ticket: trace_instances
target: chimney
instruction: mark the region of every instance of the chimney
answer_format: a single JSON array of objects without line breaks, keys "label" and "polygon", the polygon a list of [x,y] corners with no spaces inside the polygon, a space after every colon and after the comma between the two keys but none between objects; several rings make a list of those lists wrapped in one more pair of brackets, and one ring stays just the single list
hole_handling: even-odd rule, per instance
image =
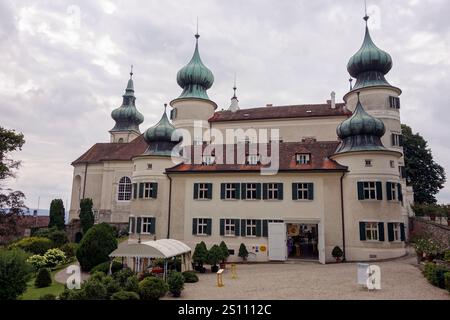
[{"label": "chimney", "polygon": [[273,107],[273,104],[266,104],[266,107]]},{"label": "chimney", "polygon": [[331,108],[334,109],[336,108],[336,103],[335,98],[336,94],[333,90],[331,93]]}]

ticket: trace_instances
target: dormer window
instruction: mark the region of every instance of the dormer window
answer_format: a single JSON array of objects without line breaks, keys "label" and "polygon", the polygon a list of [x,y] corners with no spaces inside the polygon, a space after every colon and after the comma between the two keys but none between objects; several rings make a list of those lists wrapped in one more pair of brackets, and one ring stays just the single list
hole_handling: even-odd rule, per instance
[{"label": "dormer window", "polygon": [[207,155],[209,156],[203,156],[202,163],[204,165],[213,165],[215,162],[215,157],[211,155]]},{"label": "dormer window", "polygon": [[252,154],[247,156],[247,164],[250,165],[256,165],[258,164],[260,160],[260,156],[256,154]]},{"label": "dormer window", "polygon": [[366,159],[365,162],[365,166],[368,167],[372,167],[372,160],[370,159]]},{"label": "dormer window", "polygon": [[299,153],[297,154],[296,155],[296,163],[299,165],[303,165],[312,163],[311,162],[311,155],[308,153]]}]

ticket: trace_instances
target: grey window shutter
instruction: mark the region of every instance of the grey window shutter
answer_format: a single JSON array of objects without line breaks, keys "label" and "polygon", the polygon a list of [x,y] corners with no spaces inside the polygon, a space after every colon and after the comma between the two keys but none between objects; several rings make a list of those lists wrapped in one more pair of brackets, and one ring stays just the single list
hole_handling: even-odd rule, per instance
[{"label": "grey window shutter", "polygon": [[234,185],[236,189],[235,195],[236,193],[236,199],[240,199],[241,197],[241,185],[242,184],[236,183]]},{"label": "grey window shutter", "polygon": [[364,222],[359,222],[360,239],[361,241],[365,241],[366,239],[366,235],[365,228],[366,223]]},{"label": "grey window shutter", "polygon": [[207,186],[207,199],[212,199],[212,195],[213,187],[212,183],[208,183]]},{"label": "grey window shutter", "polygon": [[261,220],[256,220],[256,235],[257,237],[261,237],[262,233],[262,225]]},{"label": "grey window shutter", "polygon": [[257,199],[261,199],[261,184],[259,183],[257,184],[256,185],[256,197]]},{"label": "grey window shutter", "polygon": [[193,235],[197,235],[197,222],[198,222],[197,218],[193,218],[192,229],[192,233]]},{"label": "grey window shutter", "polygon": [[364,183],[362,182],[357,182],[358,198],[358,200],[363,200],[365,199],[364,194]]},{"label": "grey window shutter", "polygon": [[268,237],[268,220],[263,220],[262,235],[264,237]]},{"label": "grey window shutter", "polygon": [[398,200],[402,202],[403,202],[403,198],[402,187],[400,183],[397,184],[398,196]]},{"label": "grey window shutter", "polygon": [[194,183],[193,195],[193,199],[198,199],[198,193],[199,185],[198,183]]},{"label": "grey window shutter", "polygon": [[156,228],[156,218],[152,217],[151,219],[150,217],[150,232],[151,234],[155,234]]},{"label": "grey window shutter", "polygon": [[243,219],[241,221],[241,236],[245,237],[246,235],[246,221],[247,220]]},{"label": "grey window shutter", "polygon": [[152,183],[152,191],[151,196],[154,200],[155,199],[157,198],[158,188],[158,183]]},{"label": "grey window shutter", "polygon": [[394,241],[394,225],[393,223],[389,223],[387,224],[388,228],[388,241],[390,242]]},{"label": "grey window shutter", "polygon": [[312,183],[308,183],[308,200],[314,200],[314,184]]},{"label": "grey window shutter", "polygon": [[380,182],[376,182],[376,186],[377,200],[381,200],[383,199],[382,190],[382,183]]},{"label": "grey window shutter", "polygon": [[392,197],[392,183],[390,182],[386,182],[387,198],[388,201],[393,200]]},{"label": "grey window shutter", "polygon": [[140,234],[141,232],[141,219],[142,221],[141,217],[138,217],[137,220],[136,233]]},{"label": "grey window shutter", "polygon": [[278,183],[278,200],[283,200],[283,183]]},{"label": "grey window shutter", "polygon": [[225,199],[225,189],[226,185],[225,183],[221,183],[221,199]]},{"label": "grey window shutter", "polygon": [[207,226],[206,227],[206,233],[207,235],[211,235],[212,233],[212,219],[206,219]]},{"label": "grey window shutter", "polygon": [[246,185],[247,184],[243,183],[241,185],[241,199],[246,199]]},{"label": "grey window shutter", "polygon": [[268,199],[268,185],[267,183],[263,183],[263,199],[266,200]]},{"label": "grey window shutter", "polygon": [[135,233],[135,217],[129,217],[129,227],[130,233]]},{"label": "grey window shutter", "polygon": [[139,183],[139,198],[143,198],[144,192],[144,183]]},{"label": "grey window shutter", "polygon": [[405,232],[405,225],[404,223],[400,223],[401,240],[402,241],[406,241]]},{"label": "grey window shutter", "polygon": [[138,192],[137,187],[137,183],[133,183],[133,199],[136,199],[137,197],[137,190]]},{"label": "grey window shutter", "polygon": [[224,236],[225,232],[225,219],[220,219],[220,235],[223,236]]},{"label": "grey window shutter", "polygon": [[298,200],[298,184],[296,183],[292,183],[292,199],[294,200]]},{"label": "grey window shutter", "polygon": [[234,219],[235,227],[235,236],[239,236],[240,234],[240,220],[238,219]]},{"label": "grey window shutter", "polygon": [[379,241],[385,241],[384,228],[384,224],[383,222],[379,222],[378,224],[379,234]]},{"label": "grey window shutter", "polygon": [[395,135],[393,134],[391,134],[391,142],[392,146],[395,146]]}]

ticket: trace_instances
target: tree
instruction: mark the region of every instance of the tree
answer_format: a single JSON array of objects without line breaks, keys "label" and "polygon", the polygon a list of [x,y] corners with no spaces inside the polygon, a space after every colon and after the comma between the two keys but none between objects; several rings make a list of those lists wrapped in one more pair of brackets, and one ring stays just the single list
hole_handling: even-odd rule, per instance
[{"label": "tree", "polygon": [[5,250],[0,251],[0,300],[13,300],[15,299],[25,292],[32,269],[31,265],[26,262],[27,255],[24,251],[17,249]]},{"label": "tree", "polygon": [[219,246],[223,253],[223,260],[221,261],[225,262],[225,261],[229,256],[230,255],[229,252],[228,248],[224,241],[222,241]]},{"label": "tree", "polygon": [[238,256],[242,258],[244,260],[246,260],[249,254],[246,247],[244,243],[241,243],[240,247],[239,248]]},{"label": "tree", "polygon": [[208,255],[208,251],[205,243],[203,241],[199,243],[198,243],[195,248],[194,251],[192,258],[195,264],[200,267],[203,267],[203,264],[207,261]]},{"label": "tree", "polygon": [[93,205],[92,199],[88,198],[84,198],[86,199],[81,199],[80,204],[80,213],[79,215],[83,234],[86,234],[89,229],[94,225],[94,217],[92,209]]},{"label": "tree", "polygon": [[84,271],[90,271],[94,267],[104,262],[109,261],[109,254],[117,248],[117,240],[114,235],[114,229],[106,223],[102,223],[94,226],[85,234],[80,243],[76,253],[76,256],[81,266]]},{"label": "tree", "polygon": [[52,280],[50,271],[46,268],[42,268],[38,271],[34,284],[36,288],[41,288],[48,287],[52,284]]},{"label": "tree", "polygon": [[20,191],[12,191],[14,190],[2,186],[4,180],[15,177],[14,170],[19,168],[20,164],[20,161],[16,161],[7,156],[9,153],[20,150],[25,142],[23,134],[17,133],[13,130],[7,130],[0,126],[0,237],[10,236],[15,237],[18,233],[17,226],[17,220],[22,216],[25,209],[27,209],[24,203],[25,195]]},{"label": "tree", "polygon": [[427,141],[418,133],[413,134],[412,130],[409,126],[402,124],[403,144],[405,160],[405,169],[407,178],[414,190],[414,201],[417,203],[436,203],[435,195],[443,188],[446,181],[446,178],[444,168],[442,167],[434,161],[431,150],[428,146]]},{"label": "tree", "polygon": [[65,226],[65,210],[62,199],[55,199],[51,201],[50,210],[50,218],[48,227],[50,228],[54,227],[58,229],[59,230],[63,230]]}]

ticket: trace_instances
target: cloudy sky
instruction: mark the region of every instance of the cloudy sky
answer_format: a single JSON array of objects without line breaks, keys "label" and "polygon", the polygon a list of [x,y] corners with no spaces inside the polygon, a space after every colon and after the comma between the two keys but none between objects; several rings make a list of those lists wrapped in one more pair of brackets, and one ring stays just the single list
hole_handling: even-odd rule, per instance
[{"label": "cloudy sky", "polygon": [[[204,62],[215,74],[215,82],[208,95],[222,108],[229,105],[235,71],[238,79],[238,95],[241,107],[325,102],[334,90],[340,100],[348,89],[347,61],[359,48],[363,40],[364,26],[363,22],[364,8],[363,0],[328,1],[281,0],[127,1],[100,0],[96,1],[26,1],[0,0],[0,125],[23,132],[27,138],[23,151],[13,155],[24,162],[16,180],[8,184],[27,193],[27,206],[36,207],[40,195],[40,208],[47,208],[52,198],[70,199],[72,172],[70,163],[96,142],[109,142],[109,131],[114,125],[110,112],[121,104],[121,98],[128,78],[129,66],[133,64],[138,109],[145,115],[142,131],[152,125],[161,116],[163,104],[178,96],[181,90],[176,83],[176,72],[189,61],[193,51],[196,19],[199,18],[201,56]],[[390,83],[403,89],[401,119],[428,140],[436,160],[450,173],[450,71],[450,26],[447,15],[450,10],[450,0],[368,0],[371,33],[376,44],[393,55],[394,67],[387,77]],[[450,203],[450,184],[438,195],[441,201]]]}]

